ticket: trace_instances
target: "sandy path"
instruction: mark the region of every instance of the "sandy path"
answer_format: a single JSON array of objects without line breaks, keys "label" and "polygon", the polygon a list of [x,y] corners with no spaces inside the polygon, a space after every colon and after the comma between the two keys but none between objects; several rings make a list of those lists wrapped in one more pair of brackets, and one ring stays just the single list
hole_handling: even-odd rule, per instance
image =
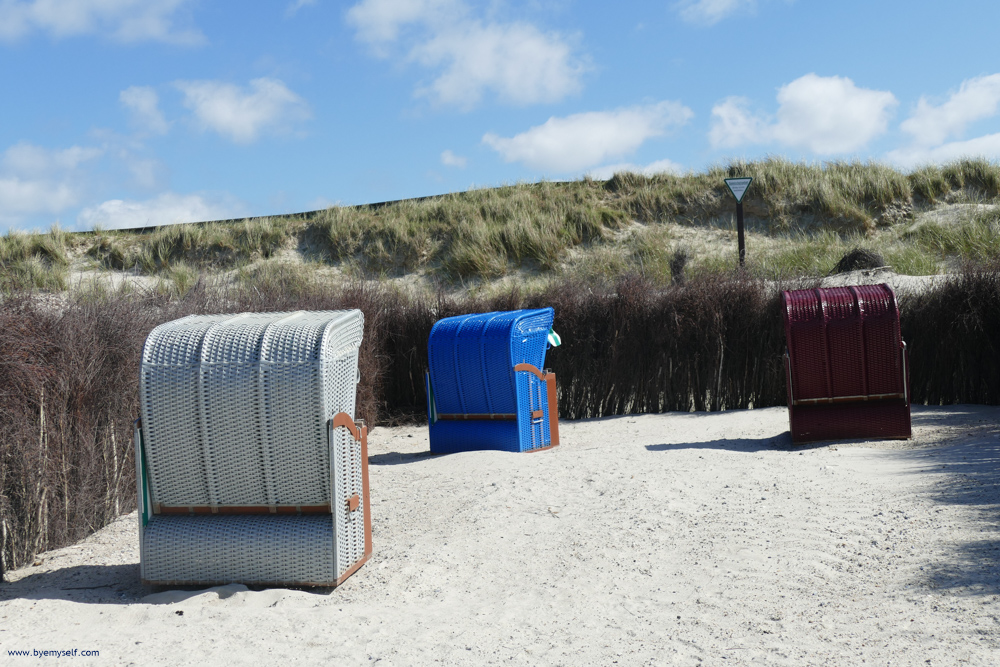
[{"label": "sandy path", "polygon": [[428,455],[425,428],[376,429],[370,442],[375,556],[337,591],[250,590],[238,585],[199,591],[151,591],[138,585],[135,517],[126,517],[78,545],[45,554],[43,564],[12,572],[0,590],[0,663],[38,663],[38,657],[8,657],[8,650],[100,650],[100,658],[73,658],[72,664],[274,664],[291,662],[351,664],[658,665],[996,665],[1000,656],[1000,407],[915,408],[913,441],[790,448],[785,410],[639,416],[563,423],[561,448],[530,455],[478,452],[439,457]]}]

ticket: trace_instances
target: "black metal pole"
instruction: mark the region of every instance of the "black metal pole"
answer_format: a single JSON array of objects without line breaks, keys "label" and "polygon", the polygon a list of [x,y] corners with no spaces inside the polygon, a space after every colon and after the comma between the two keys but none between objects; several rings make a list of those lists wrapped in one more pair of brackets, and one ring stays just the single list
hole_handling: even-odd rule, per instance
[{"label": "black metal pole", "polygon": [[745,260],[744,220],[742,202],[737,202],[737,221],[738,239],[739,259],[740,267],[744,266]]}]

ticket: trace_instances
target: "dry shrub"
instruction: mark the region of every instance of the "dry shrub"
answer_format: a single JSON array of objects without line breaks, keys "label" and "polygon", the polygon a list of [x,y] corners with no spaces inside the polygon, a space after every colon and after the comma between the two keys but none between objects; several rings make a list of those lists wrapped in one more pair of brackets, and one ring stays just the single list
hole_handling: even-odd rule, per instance
[{"label": "dry shrub", "polygon": [[458,314],[550,306],[555,308],[554,328],[562,335],[563,345],[547,353],[546,364],[558,374],[560,414],[570,419],[674,410],[712,410],[771,405],[784,399],[784,386],[780,368],[783,339],[776,293],[762,282],[748,280],[696,279],[682,286],[661,288],[638,276],[630,276],[611,284],[568,282],[554,284],[540,294],[524,296],[516,290],[487,299],[438,297],[435,303],[427,304],[398,297],[392,308],[387,306],[383,349],[386,362],[383,401],[386,414],[394,421],[420,421],[427,405],[422,377],[427,366],[426,349],[430,328],[437,319]]},{"label": "dry shrub", "polygon": [[[333,290],[300,271],[272,270],[222,290],[199,282],[179,298],[123,291],[83,293],[55,303],[23,291],[0,301],[0,516],[3,562],[8,568],[28,562],[37,552],[72,543],[135,506],[131,426],[138,412],[138,378],[141,348],[148,333],[155,325],[192,313],[360,308],[365,314],[365,335],[361,349],[357,415],[372,425],[423,421],[425,410],[424,375],[429,331],[438,318],[467,313],[550,306],[556,310],[555,326],[564,343],[547,354],[547,365],[558,374],[560,415],[570,419],[677,410],[715,410],[784,405],[783,335],[779,293],[773,284],[741,277],[696,277],[681,285],[660,287],[638,276],[627,276],[614,283],[562,282],[529,296],[516,289],[494,296],[448,296],[420,299],[368,283]],[[1000,266],[973,267],[923,294],[901,298],[903,332],[911,353],[912,393],[914,403],[1000,403]]]},{"label": "dry shrub", "polygon": [[903,337],[907,341],[911,364],[911,388],[914,402],[933,405],[963,403],[1000,404],[1000,263],[987,265],[970,265],[933,289],[901,299]]},{"label": "dry shrub", "polygon": [[[559,413],[569,419],[676,410],[715,410],[784,405],[786,400],[782,358],[785,345],[778,287],[756,280],[702,277],[664,289],[635,275],[613,283],[558,282],[539,294],[525,296],[515,290],[489,299],[439,296],[430,303],[396,294],[386,297],[378,340],[383,377],[379,404],[384,422],[422,421],[426,403],[423,380],[429,331],[436,319],[460,314],[552,305],[556,312],[554,327],[562,336],[563,345],[547,353],[546,363],[559,377]],[[1000,404],[1000,267],[970,267],[947,283],[918,295],[900,297],[902,331],[910,350],[912,402],[936,404],[966,402]]]},{"label": "dry shrub", "polygon": [[138,413],[138,370],[140,351],[146,334],[159,320],[169,318],[173,306],[161,299],[88,294],[61,305],[48,304],[30,294],[20,294],[0,302],[0,438],[0,516],[3,559],[8,567],[26,562],[37,552],[77,541],[135,505],[135,484],[132,457],[132,421]]},{"label": "dry shrub", "polygon": [[564,345],[549,354],[548,363],[556,373],[561,387],[560,413],[570,419],[619,414],[742,408],[776,404],[784,396],[780,370],[783,340],[776,294],[761,282],[749,280],[698,279],[681,286],[658,289],[638,276],[629,276],[612,286],[596,290],[586,285],[568,285],[553,289],[542,298],[556,308],[556,327],[563,335]]}]

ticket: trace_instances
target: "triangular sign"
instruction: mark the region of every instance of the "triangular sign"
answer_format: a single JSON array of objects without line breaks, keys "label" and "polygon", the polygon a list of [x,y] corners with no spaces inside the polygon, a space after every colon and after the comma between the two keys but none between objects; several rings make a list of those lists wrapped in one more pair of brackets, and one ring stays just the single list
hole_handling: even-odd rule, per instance
[{"label": "triangular sign", "polygon": [[743,178],[733,178],[725,179],[726,184],[732,194],[736,199],[738,204],[741,202],[753,179],[752,177],[747,177]]}]

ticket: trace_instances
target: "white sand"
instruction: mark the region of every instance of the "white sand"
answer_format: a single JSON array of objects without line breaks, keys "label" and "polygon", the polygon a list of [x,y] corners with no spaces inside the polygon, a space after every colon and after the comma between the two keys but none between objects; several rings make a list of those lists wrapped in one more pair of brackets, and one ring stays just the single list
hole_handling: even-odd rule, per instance
[{"label": "white sand", "polygon": [[80,544],[44,554],[42,564],[7,574],[11,583],[0,585],[0,664],[53,664],[37,658],[8,657],[8,650],[100,650],[100,658],[59,658],[59,664],[136,665],[232,664],[539,665],[996,665],[1000,660],[1000,407],[915,408],[913,441],[790,447],[785,409],[705,414],[652,415],[563,423],[561,448],[532,455],[478,452],[446,456],[429,456],[423,428],[376,429],[370,441],[375,553],[370,562],[336,591],[252,590],[236,585],[198,591],[153,591],[138,584],[135,516],[125,517]]}]

